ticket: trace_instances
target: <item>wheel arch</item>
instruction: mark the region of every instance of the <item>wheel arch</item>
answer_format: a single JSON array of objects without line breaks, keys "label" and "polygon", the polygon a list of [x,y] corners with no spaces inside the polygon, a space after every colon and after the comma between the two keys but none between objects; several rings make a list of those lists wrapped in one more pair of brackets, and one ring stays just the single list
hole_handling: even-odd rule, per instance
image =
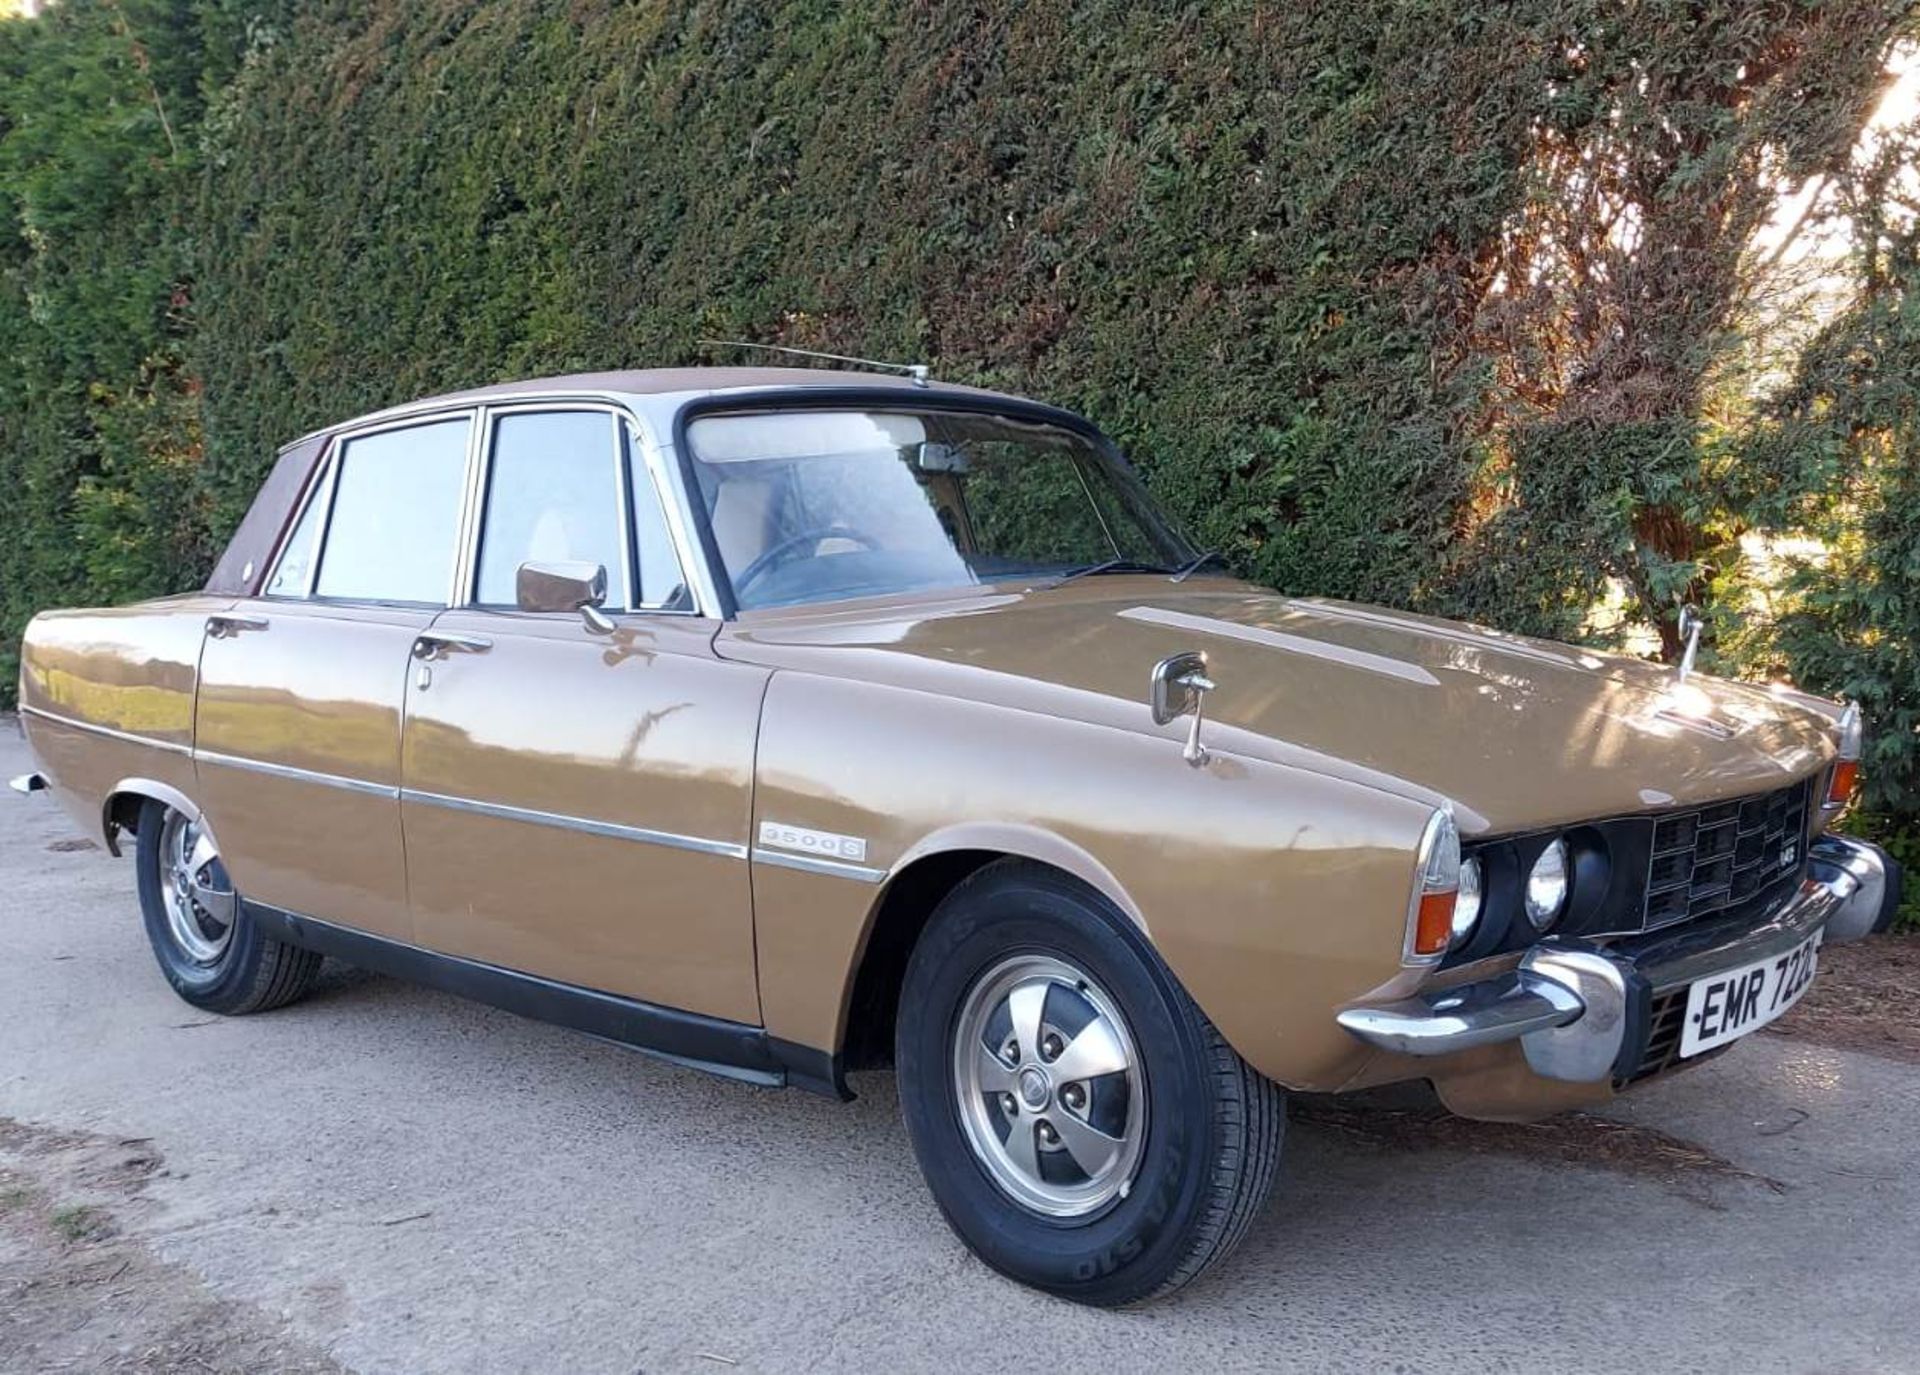
[{"label": "wheel arch", "polygon": [[947,895],[978,870],[1003,859],[1022,859],[1043,865],[1079,882],[1113,904],[1143,934],[1148,928],[1142,913],[1109,869],[1081,847],[1050,832],[1026,826],[985,823],[954,826],[927,837],[903,854],[871,908],[843,991],[838,1054],[846,1070],[881,1068],[891,1063],[894,1025],[908,959],[930,917]]},{"label": "wheel arch", "polygon": [[160,781],[139,777],[121,779],[108,792],[102,805],[101,821],[103,840],[110,853],[117,857],[121,854],[119,838],[121,832],[137,833],[140,807],[147,801],[157,801],[182,813],[191,821],[200,821],[201,813],[196,804],[177,788]]}]

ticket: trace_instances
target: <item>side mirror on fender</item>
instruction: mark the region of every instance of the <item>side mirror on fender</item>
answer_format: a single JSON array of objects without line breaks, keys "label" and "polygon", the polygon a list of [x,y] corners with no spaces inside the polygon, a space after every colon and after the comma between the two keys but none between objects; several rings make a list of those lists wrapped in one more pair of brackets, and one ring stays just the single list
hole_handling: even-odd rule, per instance
[{"label": "side mirror on fender", "polygon": [[614,623],[599,609],[606,601],[608,578],[604,565],[582,561],[530,562],[519,564],[516,577],[516,603],[519,610],[531,612],[578,612],[589,629],[599,633],[611,633]]},{"label": "side mirror on fender", "polygon": [[1156,664],[1151,675],[1149,703],[1154,724],[1165,725],[1184,715],[1192,717],[1183,756],[1190,765],[1198,767],[1206,763],[1207,755],[1200,742],[1205,695],[1217,686],[1206,674],[1207,661],[1204,652],[1188,651],[1170,656]]}]

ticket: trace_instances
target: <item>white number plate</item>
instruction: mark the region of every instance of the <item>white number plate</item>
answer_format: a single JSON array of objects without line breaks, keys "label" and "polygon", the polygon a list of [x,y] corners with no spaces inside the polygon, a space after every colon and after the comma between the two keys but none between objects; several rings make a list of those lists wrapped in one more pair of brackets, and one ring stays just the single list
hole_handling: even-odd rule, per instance
[{"label": "white number plate", "polygon": [[1813,981],[1822,932],[1784,955],[1724,972],[1694,983],[1690,988],[1680,1048],[1681,1059],[1695,1056],[1760,1028],[1784,1014],[1799,1000]]}]

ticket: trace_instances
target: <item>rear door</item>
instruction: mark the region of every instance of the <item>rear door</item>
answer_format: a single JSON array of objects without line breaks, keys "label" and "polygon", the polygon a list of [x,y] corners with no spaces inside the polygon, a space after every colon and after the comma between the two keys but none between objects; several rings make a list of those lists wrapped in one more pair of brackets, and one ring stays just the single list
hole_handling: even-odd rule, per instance
[{"label": "rear door", "polygon": [[[599,991],[739,1022],[759,1021],[747,852],[754,741],[766,671],[719,660],[710,649],[718,623],[692,610],[682,563],[642,446],[621,413],[611,407],[545,405],[490,409],[485,416],[484,501],[466,594],[427,631],[424,658],[408,681],[401,808],[417,942],[429,948]],[[577,613],[524,614],[515,609],[516,569],[525,561],[586,561],[607,568],[612,633],[591,630]]]},{"label": "rear door", "polygon": [[461,412],[346,434],[338,441],[305,497],[302,513],[258,596],[210,618],[201,663],[195,727],[198,797],[241,894],[271,906],[397,939],[411,939],[399,810],[401,722],[412,645],[446,606],[456,579],[474,418]]}]

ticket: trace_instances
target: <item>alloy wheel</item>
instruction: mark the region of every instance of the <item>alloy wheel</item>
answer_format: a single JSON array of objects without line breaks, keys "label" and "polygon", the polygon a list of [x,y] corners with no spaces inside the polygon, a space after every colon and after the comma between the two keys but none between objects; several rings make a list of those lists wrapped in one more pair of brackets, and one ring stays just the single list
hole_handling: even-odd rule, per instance
[{"label": "alloy wheel", "polygon": [[1145,1133],[1147,1088],[1134,1037],[1116,1002],[1081,970],[1053,956],[1022,953],[987,970],[971,987],[956,1021],[952,1074],[960,1118],[973,1153],[995,1184],[1023,1206],[1055,1219],[1084,1216],[1126,1196],[1139,1164]]},{"label": "alloy wheel", "polygon": [[169,809],[162,831],[159,852],[161,894],[166,911],[168,932],[183,956],[195,965],[209,967],[218,963],[232,941],[236,899],[212,835],[203,823]]}]

